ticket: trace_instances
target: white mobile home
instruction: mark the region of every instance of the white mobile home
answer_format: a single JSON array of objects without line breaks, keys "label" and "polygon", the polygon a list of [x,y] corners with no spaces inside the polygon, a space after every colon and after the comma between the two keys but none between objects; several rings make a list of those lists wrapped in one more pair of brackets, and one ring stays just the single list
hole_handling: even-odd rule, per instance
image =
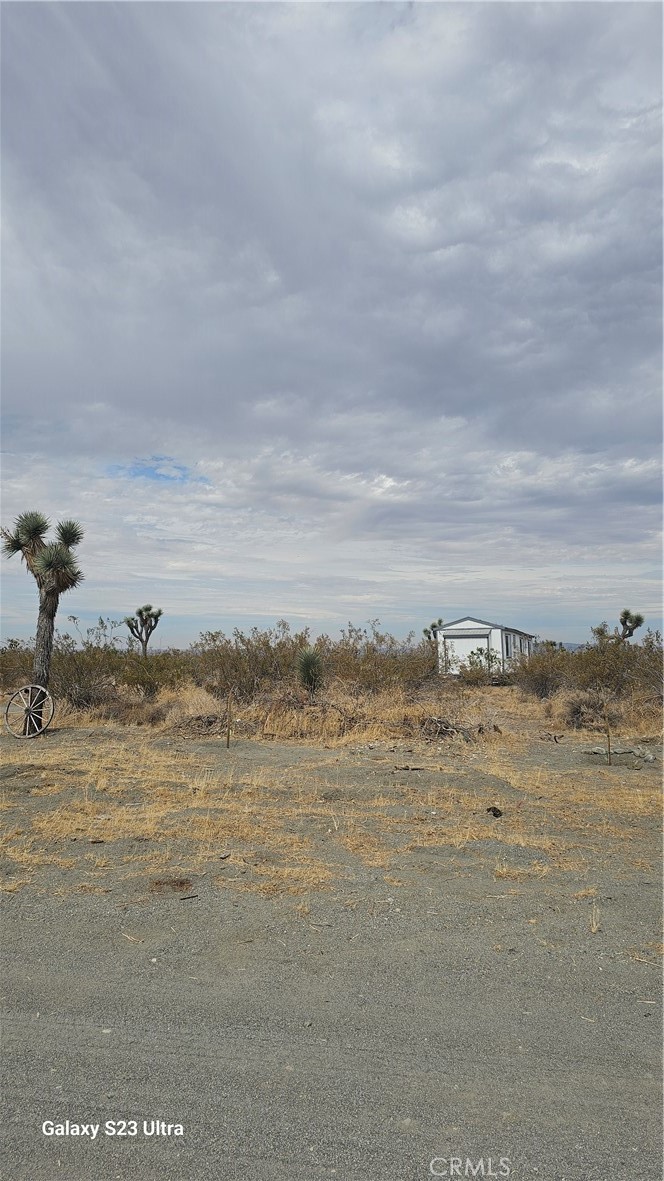
[{"label": "white mobile home", "polygon": [[520,654],[531,655],[536,637],[519,629],[467,616],[453,621],[435,629],[438,647],[438,672],[449,675],[458,675],[460,665],[466,663],[471,652],[486,651],[490,662],[497,671],[507,672],[513,659]]}]

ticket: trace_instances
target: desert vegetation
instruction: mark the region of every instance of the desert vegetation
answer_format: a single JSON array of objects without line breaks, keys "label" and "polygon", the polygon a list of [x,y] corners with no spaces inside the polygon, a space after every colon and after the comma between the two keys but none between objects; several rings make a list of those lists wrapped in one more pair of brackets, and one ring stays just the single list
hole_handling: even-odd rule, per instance
[{"label": "desert vegetation", "polygon": [[[497,686],[495,672],[478,661],[461,669],[458,678],[439,677],[433,664],[430,637],[395,639],[375,619],[362,628],[349,623],[336,639],[324,634],[313,641],[308,629],[293,631],[283,619],[270,629],[203,632],[188,649],[148,650],[146,643],[126,638],[122,623],[102,618],[83,634],[76,617],[68,617],[69,631],[54,633],[49,682],[60,707],[112,722],[159,727],[191,725],[203,731],[227,726],[231,709],[233,726],[245,733],[283,738],[338,739],[363,733],[412,735],[436,717],[467,729],[492,726],[492,708],[500,688],[524,711],[564,730],[649,729],[658,729],[662,700],[662,638],[648,629],[637,643],[603,622],[593,629],[590,642],[572,651],[550,641],[540,642],[531,656],[518,659]],[[35,644],[10,638],[0,649],[0,674],[4,691],[13,690],[34,676]],[[481,691],[483,709],[470,705]]]},{"label": "desert vegetation", "polygon": [[[617,854],[637,870],[652,842],[651,828],[659,807],[658,741],[661,734],[661,639],[653,632],[628,643],[600,624],[588,645],[573,652],[543,643],[529,660],[517,663],[508,684],[475,683],[464,675],[446,679],[433,671],[430,640],[398,640],[373,623],[315,639],[281,621],[272,629],[205,633],[189,649],[142,650],[127,640],[124,623],[101,618],[84,633],[72,615],[67,632],[55,632],[50,684],[57,701],[56,725],[33,745],[4,738],[5,785],[0,800],[9,828],[0,852],[7,891],[39,880],[42,889],[110,891],[135,878],[158,890],[166,883],[191,883],[214,871],[214,883],[222,888],[307,897],[340,881],[378,872],[391,889],[405,884],[429,850],[447,850],[455,873],[456,857],[471,857],[507,884],[571,874],[581,883]],[[34,645],[11,639],[0,650],[3,687],[9,692],[30,678]]]},{"label": "desert vegetation", "polygon": [[572,652],[552,642],[540,643],[530,657],[522,658],[515,663],[511,679],[518,688],[546,702],[546,714],[565,726],[575,729],[605,729],[607,722],[615,726],[624,721],[637,723],[639,718],[658,717],[662,703],[662,638],[659,632],[648,629],[639,643],[628,643],[624,617],[631,614],[625,610],[621,615],[622,631],[612,630],[605,621],[592,629],[592,640]]}]

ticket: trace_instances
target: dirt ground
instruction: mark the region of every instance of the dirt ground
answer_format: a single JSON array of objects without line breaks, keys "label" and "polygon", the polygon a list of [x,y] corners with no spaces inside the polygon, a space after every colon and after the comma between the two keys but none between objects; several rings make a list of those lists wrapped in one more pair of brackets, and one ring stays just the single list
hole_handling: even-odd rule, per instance
[{"label": "dirt ground", "polygon": [[[7,1016],[5,1094],[11,1175],[16,1178],[185,1177],[403,1179],[448,1175],[496,1175],[557,1181],[649,1181],[660,1174],[661,763],[658,745],[645,733],[622,739],[610,767],[599,735],[567,735],[557,742],[534,722],[528,727],[507,714],[476,740],[406,738],[318,745],[204,738],[132,728],[62,725],[31,742],[2,738],[3,880]],[[47,1119],[138,1119],[137,1139],[47,1137],[41,1124]],[[182,1120],[184,1136],[142,1137],[142,1119]],[[471,1173],[449,1173],[451,1159],[471,1162]]]},{"label": "dirt ground", "polygon": [[618,858],[623,876],[659,865],[655,831],[660,812],[661,761],[658,741],[647,733],[613,740],[612,765],[608,765],[605,735],[552,734],[536,719],[509,712],[510,697],[482,730],[441,737],[432,732],[367,741],[339,740],[314,745],[233,737],[228,750],[222,735],[200,738],[201,720],[169,730],[107,725],[78,726],[70,719],[31,741],[1,737],[0,802],[6,826],[0,853],[1,888],[9,893],[28,887],[49,893],[163,890],[210,876],[217,887],[272,896],[291,895],[311,904],[319,891],[348,887],[379,870],[384,880],[400,889],[417,882],[420,871],[435,865],[460,874],[472,868],[492,880],[516,883],[531,880],[596,889],[608,865],[614,873]]}]

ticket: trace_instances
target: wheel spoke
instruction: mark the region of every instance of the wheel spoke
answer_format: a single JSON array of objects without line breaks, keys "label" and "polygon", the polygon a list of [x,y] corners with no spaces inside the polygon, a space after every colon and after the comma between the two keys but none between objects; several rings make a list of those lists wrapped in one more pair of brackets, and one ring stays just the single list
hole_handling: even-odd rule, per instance
[{"label": "wheel spoke", "polygon": [[52,721],[55,711],[55,704],[47,689],[40,685],[26,685],[14,693],[10,698],[5,708],[4,716],[7,729],[15,738],[31,739],[43,733]]}]

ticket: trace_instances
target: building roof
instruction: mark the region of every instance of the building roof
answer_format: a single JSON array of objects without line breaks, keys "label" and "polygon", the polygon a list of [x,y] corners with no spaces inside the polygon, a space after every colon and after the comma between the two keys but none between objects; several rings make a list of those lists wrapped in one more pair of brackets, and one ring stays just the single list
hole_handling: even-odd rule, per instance
[{"label": "building roof", "polygon": [[441,627],[437,627],[433,629],[436,633],[440,632],[444,633],[450,628],[460,623],[479,624],[486,628],[512,632],[532,639],[535,638],[534,634],[528,633],[520,629],[511,626],[495,623],[469,616],[465,616],[448,622]]}]

